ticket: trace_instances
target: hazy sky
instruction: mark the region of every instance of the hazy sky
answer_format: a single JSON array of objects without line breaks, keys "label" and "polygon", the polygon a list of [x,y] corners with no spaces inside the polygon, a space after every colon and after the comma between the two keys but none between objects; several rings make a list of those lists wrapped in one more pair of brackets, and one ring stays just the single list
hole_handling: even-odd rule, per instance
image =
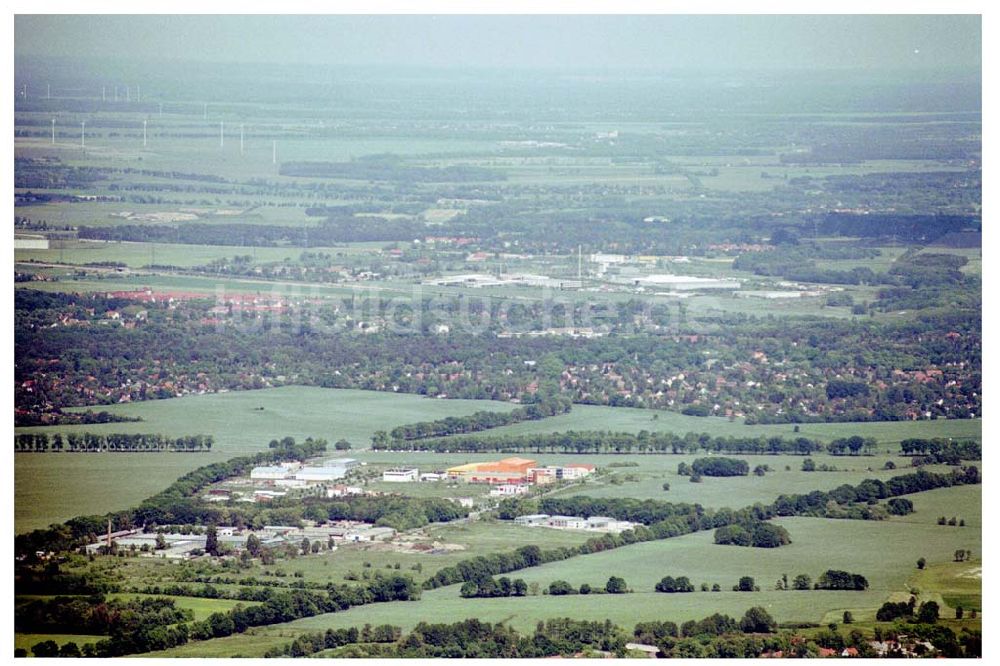
[{"label": "hazy sky", "polygon": [[716,69],[834,68],[907,69],[979,68],[981,64],[981,19],[975,16],[332,16],[19,16],[15,20],[15,55],[106,56],[236,62],[498,67],[648,67]]}]

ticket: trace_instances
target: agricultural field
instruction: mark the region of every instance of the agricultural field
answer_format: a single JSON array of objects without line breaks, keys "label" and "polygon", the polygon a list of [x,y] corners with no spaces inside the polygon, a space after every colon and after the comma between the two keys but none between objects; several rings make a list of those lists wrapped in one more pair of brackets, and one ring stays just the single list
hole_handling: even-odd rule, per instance
[{"label": "agricultural field", "polygon": [[[45,432],[160,433],[171,436],[202,434],[215,436],[215,445],[210,453],[188,454],[115,454],[20,453],[15,456],[15,528],[18,533],[79,515],[124,509],[160,491],[192,468],[267,449],[268,441],[290,436],[301,442],[307,437],[322,437],[332,443],[344,437],[356,448],[366,448],[374,431],[416,421],[488,410],[507,411],[515,405],[490,401],[435,400],[412,395],[292,386],[272,389],[214,394],[101,407],[112,413],[141,417],[144,421],[74,426],[45,426]],[[32,433],[32,427],[15,431]]]},{"label": "agricultural field", "polygon": [[695,417],[669,411],[587,405],[574,405],[571,413],[554,416],[540,421],[529,421],[493,429],[490,434],[503,435],[522,435],[573,430],[579,431],[594,430],[638,432],[644,429],[651,432],[700,433],[704,432],[714,436],[802,436],[827,441],[856,434],[865,437],[873,437],[881,443],[891,445],[911,437],[951,437],[957,439],[981,439],[981,419],[905,421],[889,422],[802,423],[797,426],[793,424],[757,425],[747,426],[740,420],[730,420],[720,417]]},{"label": "agricultural field", "polygon": [[[15,526],[19,533],[78,515],[124,508],[150,496],[192,468],[265,449],[270,439],[322,437],[331,442],[344,438],[352,443],[354,456],[371,463],[414,464],[428,472],[467,462],[490,459],[490,455],[362,452],[374,431],[412,422],[483,410],[510,410],[515,405],[492,401],[434,400],[413,395],[293,386],[278,388],[197,396],[100,407],[114,414],[142,417],[143,421],[88,425],[14,429],[19,432],[161,433],[170,436],[202,434],[215,436],[215,445],[209,454],[103,454],[19,453],[15,455]],[[521,434],[594,429],[624,431],[705,432],[714,435],[795,435],[792,425],[745,425],[719,418],[701,418],[660,411],[578,405],[568,414],[497,428],[491,434]],[[801,424],[799,435],[825,440],[854,435],[873,436],[890,451],[895,443],[908,437],[980,438],[980,420],[939,420],[922,422],[817,424]],[[690,458],[671,456],[634,456],[647,471],[663,469],[638,481],[596,489],[598,494],[638,493],[641,497],[663,498],[662,482],[672,482],[671,500],[686,501],[694,493],[675,474],[677,463]],[[842,472],[809,474],[792,483],[793,488],[831,487],[860,479],[869,468],[880,470],[887,457],[830,459]],[[760,456],[760,464],[770,464],[776,471],[763,479],[750,478],[749,496],[765,498],[789,479],[784,467],[800,468],[801,458]],[[730,489],[717,485],[731,480],[705,479],[710,496],[715,489],[722,500]],[[543,464],[580,460],[580,456],[537,455]],[[106,482],[108,476],[123,479],[112,488]],[[420,492],[437,497],[440,492],[430,487]],[[593,461],[598,466],[611,460],[597,455]]]},{"label": "agricultural field", "polygon": [[[520,630],[530,630],[540,619],[561,616],[592,620],[609,619],[628,628],[641,621],[669,619],[678,622],[701,618],[716,612],[738,616],[751,605],[762,605],[780,622],[821,622],[850,610],[861,620],[871,615],[885,601],[919,587],[921,599],[945,599],[942,615],[951,618],[954,606],[946,603],[948,599],[972,609],[978,588],[975,563],[953,565],[952,554],[958,548],[971,550],[977,558],[983,549],[978,524],[971,519],[963,529],[912,521],[947,509],[976,517],[982,497],[979,486],[936,490],[911,496],[918,509],[914,514],[878,522],[808,518],[783,518],[775,521],[789,530],[793,543],[777,549],[754,549],[712,544],[712,532],[702,532],[659,541],[638,544],[523,570],[510,575],[545,588],[553,580],[565,580],[577,587],[584,582],[599,588],[611,574],[624,576],[634,594],[550,597],[545,595],[506,599],[461,599],[456,585],[424,592],[419,601],[379,604],[252,630],[254,644],[266,650],[268,637],[277,644],[301,632],[384,623],[410,628],[421,620],[452,622],[472,617],[491,622],[503,621]],[[843,569],[866,576],[871,586],[867,592],[774,591],[775,583],[786,573],[790,579],[803,572],[815,579],[827,569]],[[723,591],[665,594],[652,592],[653,585],[665,575],[688,576],[695,586],[718,583]],[[227,638],[210,641],[203,647],[217,655],[242,651],[238,640]],[[753,576],[761,591],[749,593],[732,592],[730,588],[744,575]],[[190,645],[166,652],[162,656],[193,654]],[[919,573],[914,562],[921,557],[927,558],[927,569]],[[528,534],[557,531],[543,528],[520,528]],[[525,542],[516,538],[508,547]]]}]

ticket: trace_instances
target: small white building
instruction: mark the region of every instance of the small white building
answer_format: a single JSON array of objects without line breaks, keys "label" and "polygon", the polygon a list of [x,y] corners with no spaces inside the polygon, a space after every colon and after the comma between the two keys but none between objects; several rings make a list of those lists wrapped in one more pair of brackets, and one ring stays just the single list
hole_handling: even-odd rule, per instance
[{"label": "small white building", "polygon": [[474,505],[474,499],[470,497],[450,497],[445,499],[447,499],[456,503],[463,507],[468,508],[472,508]]},{"label": "small white building", "polygon": [[491,489],[489,494],[492,496],[513,496],[527,494],[529,487],[528,485],[516,484],[502,484],[496,486]]},{"label": "small white building", "polygon": [[514,519],[514,523],[519,525],[534,526],[540,526],[544,525],[550,516],[547,514],[531,514],[527,515],[519,516]]},{"label": "small white building", "polygon": [[339,484],[326,489],[327,498],[351,496],[364,494],[364,490],[360,487],[354,486],[347,486]]},{"label": "small white building", "polygon": [[556,515],[549,517],[545,524],[546,526],[555,528],[566,529],[587,529],[587,521],[581,517]]},{"label": "small white building", "polygon": [[447,475],[443,473],[421,473],[420,476],[420,481],[425,482],[434,482],[442,480],[447,478]]},{"label": "small white building", "polygon": [[277,487],[294,488],[299,488],[307,486],[307,481],[299,478],[283,478],[281,479],[274,480],[273,484]]},{"label": "small white building", "polygon": [[419,476],[419,470],[416,468],[398,468],[383,471],[382,480],[385,482],[413,482],[418,480]]}]

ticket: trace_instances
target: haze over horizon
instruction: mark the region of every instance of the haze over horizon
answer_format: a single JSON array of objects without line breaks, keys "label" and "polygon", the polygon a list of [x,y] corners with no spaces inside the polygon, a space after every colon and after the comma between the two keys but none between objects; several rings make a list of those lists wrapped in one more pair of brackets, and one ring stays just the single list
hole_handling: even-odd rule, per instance
[{"label": "haze over horizon", "polygon": [[19,15],[15,17],[15,57],[114,58],[199,61],[213,63],[255,63],[405,67],[530,68],[640,68],[676,70],[743,70],[832,69],[865,70],[871,73],[900,70],[980,72],[981,68],[981,16],[971,15],[799,15],[513,16],[346,15],[300,16]]}]

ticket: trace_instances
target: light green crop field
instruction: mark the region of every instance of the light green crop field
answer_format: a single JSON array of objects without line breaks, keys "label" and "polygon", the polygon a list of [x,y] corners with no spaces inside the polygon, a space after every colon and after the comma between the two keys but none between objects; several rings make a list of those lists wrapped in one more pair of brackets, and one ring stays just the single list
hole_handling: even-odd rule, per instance
[{"label": "light green crop field", "polygon": [[[508,411],[516,405],[491,401],[436,400],[413,395],[293,386],[255,391],[233,392],[109,406],[105,409],[113,413],[142,417],[144,421],[80,426],[54,426],[41,429],[46,432],[159,433],[168,435],[211,434],[217,439],[211,454],[86,454],[52,453],[15,455],[15,528],[18,533],[76,516],[127,508],[160,491],[184,473],[199,466],[252,452],[266,450],[269,440],[290,435],[300,441],[309,436],[326,438],[332,444],[343,437],[359,448],[367,445],[374,431],[416,421],[468,414],[480,410]],[[15,432],[32,432],[36,428],[23,428]]]},{"label": "light green crop field", "polygon": [[[934,515],[944,508],[971,517],[979,514],[981,486],[940,489],[911,496],[918,508],[914,515],[880,522],[795,518],[776,520],[789,530],[793,543],[778,549],[756,549],[715,545],[709,531],[653,542],[643,543],[514,572],[511,576],[545,587],[556,579],[602,587],[610,575],[621,575],[635,592],[627,595],[530,596],[523,598],[466,600],[459,597],[459,585],[424,592],[420,601],[377,604],[253,630],[254,644],[262,652],[268,648],[267,636],[277,645],[291,640],[298,632],[387,623],[411,629],[417,622],[453,622],[472,617],[491,622],[503,621],[522,631],[530,631],[539,620],[554,617],[612,621],[630,629],[637,622],[656,619],[680,622],[720,612],[738,616],[753,604],[765,607],[778,621],[820,621],[848,610],[863,618],[892,596],[908,593],[916,572],[916,559],[926,557],[928,572],[921,572],[921,598],[950,598],[970,604],[979,590],[975,568],[968,565],[960,572],[951,571],[949,563],[956,549],[969,549],[978,557],[982,547],[979,528],[950,528],[912,520],[921,514]],[[865,575],[871,585],[867,592],[774,591],[775,583],[786,573],[790,579],[803,572],[815,579],[831,567]],[[698,588],[702,582],[718,583],[724,591],[716,593],[661,594],[651,591],[655,583],[664,576],[688,576]],[[156,654],[166,656],[209,654],[221,656],[241,649],[238,640],[222,639]],[[735,593],[730,588],[744,575],[753,576],[761,592]],[[528,534],[545,530],[541,528],[521,528]],[[522,542],[514,539],[508,549]]]},{"label": "light green crop field", "polygon": [[981,439],[981,419],[912,421],[902,422],[860,422],[799,424],[800,432],[796,433],[794,424],[762,425],[747,426],[739,420],[733,421],[720,417],[699,417],[682,415],[676,412],[646,410],[634,408],[574,405],[571,412],[542,420],[524,422],[491,430],[489,434],[518,435],[566,431],[600,430],[638,432],[645,429],[651,432],[699,433],[706,432],[714,436],[763,436],[782,435],[786,437],[802,436],[827,441],[856,434],[877,439],[880,443],[894,444],[911,437],[943,437]]},{"label": "light green crop field", "polygon": [[[703,477],[701,483],[691,483],[689,477],[676,474],[677,465],[683,461],[689,463],[699,456],[668,456],[636,456],[629,458],[639,463],[639,468],[625,468],[613,470],[621,484],[609,483],[607,477],[587,481],[583,484],[570,486],[555,493],[560,497],[583,495],[595,497],[628,497],[675,502],[698,503],[711,508],[739,508],[759,502],[771,503],[781,494],[809,493],[814,490],[830,490],[844,484],[855,485],[868,478],[888,479],[893,476],[914,473],[905,458],[893,458],[898,466],[896,470],[883,470],[882,466],[888,457],[881,456],[849,458],[821,455],[814,458],[818,462],[838,467],[836,472],[801,472],[802,456],[732,456],[749,462],[751,469],[759,465],[767,465],[773,470],[760,477],[753,474],[739,477]],[[950,469],[944,466],[927,467],[928,470],[946,473]],[[627,475],[638,477],[638,481],[622,480]],[[663,483],[670,483],[670,491],[663,491]],[[617,461],[625,458],[615,455]]]}]

